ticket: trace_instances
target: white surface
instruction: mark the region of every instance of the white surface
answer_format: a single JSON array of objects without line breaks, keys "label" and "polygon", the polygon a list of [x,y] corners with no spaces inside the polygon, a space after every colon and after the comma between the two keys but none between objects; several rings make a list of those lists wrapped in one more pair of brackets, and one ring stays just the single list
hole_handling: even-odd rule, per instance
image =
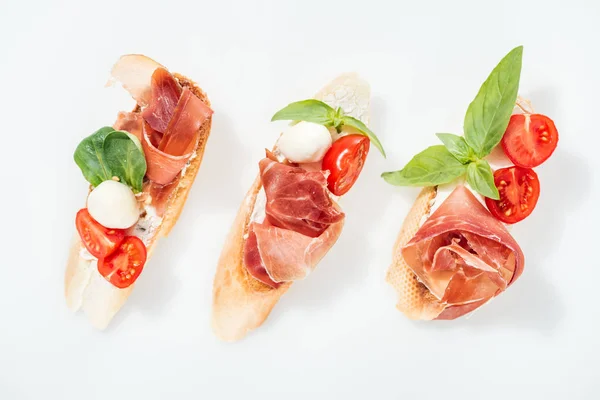
[{"label": "white surface", "polygon": [[[1,164],[3,225],[1,230],[2,268],[0,347],[0,399],[213,399],[220,398],[535,399],[594,399],[600,390],[598,284],[600,273],[598,254],[600,135],[597,124],[600,57],[598,48],[600,5],[597,1],[479,1],[395,2],[346,0],[336,2],[228,1],[152,2],[1,2],[0,18],[2,141]],[[435,140],[434,132],[461,132],[463,114],[486,76],[505,53],[517,44],[525,44],[521,94],[531,99],[537,110],[554,118],[561,135],[560,148],[538,171],[543,191],[534,215],[513,230],[528,258],[524,275],[506,293],[468,319],[438,323],[412,323],[395,310],[395,297],[384,280],[395,235],[418,190],[388,186],[378,174],[398,167]],[[207,91],[215,108],[214,124],[205,159],[177,228],[159,246],[128,303],[106,332],[95,332],[81,315],[71,315],[62,298],[63,270],[77,210],[85,204],[86,184],[71,156],[78,142],[131,105],[120,89],[103,89],[110,69],[121,53],[141,52],[198,81]],[[272,113],[290,102],[308,97],[337,74],[354,69],[371,82],[373,92],[372,127],[387,148],[387,161],[373,148],[360,180],[343,202],[348,222],[339,242],[308,280],[293,286],[261,329],[237,344],[219,343],[209,328],[212,279],[219,252],[242,197],[255,175],[256,163],[286,123],[269,123]]]}]

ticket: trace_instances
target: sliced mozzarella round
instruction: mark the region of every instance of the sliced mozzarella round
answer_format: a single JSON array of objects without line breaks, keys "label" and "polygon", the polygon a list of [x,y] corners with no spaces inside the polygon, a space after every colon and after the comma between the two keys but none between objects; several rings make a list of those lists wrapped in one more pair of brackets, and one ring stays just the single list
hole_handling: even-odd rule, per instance
[{"label": "sliced mozzarella round", "polygon": [[116,229],[125,229],[134,225],[137,221],[139,217],[139,209],[137,201],[133,192],[127,185],[111,180],[103,182],[94,189],[88,197],[87,204],[88,211],[93,218],[104,227]]},{"label": "sliced mozzarella round", "polygon": [[278,150],[290,161],[297,163],[308,163],[321,161],[327,151],[331,147],[332,141],[331,134],[325,126],[309,122],[299,122],[283,132],[277,143]]}]

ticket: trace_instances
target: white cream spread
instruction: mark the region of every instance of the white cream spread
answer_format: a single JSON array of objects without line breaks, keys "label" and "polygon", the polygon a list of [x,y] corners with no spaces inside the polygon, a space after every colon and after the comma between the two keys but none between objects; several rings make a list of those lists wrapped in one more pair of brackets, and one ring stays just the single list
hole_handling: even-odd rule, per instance
[{"label": "white cream spread", "polygon": [[148,246],[156,231],[160,226],[162,224],[163,218],[158,216],[154,207],[150,205],[145,205],[144,207],[145,215],[141,216],[133,229],[133,235],[134,235],[141,239],[144,244]]},{"label": "white cream spread", "polygon": [[79,253],[80,258],[87,261],[93,261],[98,259],[90,253],[83,245]]},{"label": "white cream spread", "polygon": [[266,216],[265,211],[266,213],[266,195],[265,191],[262,186],[257,195],[256,200],[250,220],[250,222],[262,223]]},{"label": "white cream spread", "polygon": [[181,177],[183,177],[185,174],[187,170],[187,169],[191,163],[192,160],[197,157],[197,152],[194,152],[189,159],[185,165],[182,169],[181,173]]}]

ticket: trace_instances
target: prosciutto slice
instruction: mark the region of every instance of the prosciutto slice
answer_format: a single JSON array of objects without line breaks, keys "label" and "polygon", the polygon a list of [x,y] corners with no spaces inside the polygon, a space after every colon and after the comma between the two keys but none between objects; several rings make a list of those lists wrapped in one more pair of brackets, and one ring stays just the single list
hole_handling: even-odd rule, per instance
[{"label": "prosciutto slice", "polygon": [[338,209],[334,207],[326,188],[327,182],[324,174],[320,171],[308,172],[301,168],[287,165],[265,158],[259,164],[261,178],[267,198],[266,215],[272,225],[297,232],[310,237],[319,237],[331,224],[341,221],[345,215]]},{"label": "prosciutto slice", "polygon": [[146,177],[158,185],[166,185],[172,182],[191,158],[199,140],[199,130],[205,120],[211,116],[213,111],[187,88],[182,88],[172,74],[159,64],[149,58],[138,55],[128,55],[121,58],[113,68],[112,74],[113,78],[119,80],[137,102],[142,109],[141,113],[121,113],[114,129],[127,130],[139,138],[145,154],[147,165]]},{"label": "prosciutto slice", "polygon": [[[184,88],[164,135],[152,128],[148,122],[138,113],[119,113],[118,119],[113,127],[116,129],[125,130],[137,136],[141,143],[146,158],[147,166],[146,178],[160,185],[166,185],[172,182],[191,158],[198,143],[200,127],[212,111],[188,89]],[[207,107],[210,112],[206,112]]]},{"label": "prosciutto slice", "polygon": [[519,277],[524,268],[524,256],[519,246],[500,221],[493,217],[468,189],[461,185],[456,188],[402,249],[403,258],[418,278],[446,308],[436,319],[453,319],[472,311],[503,291]]},{"label": "prosciutto slice", "polygon": [[259,164],[261,176],[267,199],[265,221],[261,223],[254,222],[250,224],[248,236],[244,244],[244,264],[251,275],[258,280],[277,289],[282,283],[305,278],[316,266],[337,240],[342,230],[344,215],[330,198],[326,188],[326,179],[321,171],[309,172],[304,169],[283,164],[265,157]]},{"label": "prosciutto slice", "polygon": [[137,54],[129,54],[121,57],[113,67],[111,73],[112,81],[119,81],[135,100],[137,104],[143,107],[147,106],[151,101],[152,96],[151,81],[153,75],[157,68],[165,68],[160,64],[145,56]]},{"label": "prosciutto slice", "polygon": [[303,279],[311,272],[330,249],[336,242],[343,228],[343,220],[330,225],[319,237],[310,237],[291,230],[284,229],[273,226],[268,223],[252,223],[248,238],[245,245],[245,261],[248,271],[258,280],[275,288],[279,287],[282,282],[286,282]]},{"label": "prosciutto slice", "polygon": [[172,118],[182,92],[182,88],[169,72],[163,68],[157,68],[152,75],[151,84],[151,99],[149,104],[142,112],[143,117],[154,130],[160,133],[164,133],[167,129],[167,127]]}]

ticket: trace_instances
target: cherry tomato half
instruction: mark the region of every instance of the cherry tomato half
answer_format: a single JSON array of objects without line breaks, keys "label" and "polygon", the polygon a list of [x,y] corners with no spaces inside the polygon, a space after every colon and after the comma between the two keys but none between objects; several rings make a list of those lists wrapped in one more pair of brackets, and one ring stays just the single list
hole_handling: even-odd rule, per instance
[{"label": "cherry tomato half", "polygon": [[125,231],[121,229],[106,228],[92,218],[87,209],[87,207],[79,211],[76,216],[76,227],[82,242],[88,251],[94,256],[98,258],[102,258],[112,253],[123,240],[125,236]]},{"label": "cherry tomato half", "polygon": [[502,145],[505,152],[508,157],[515,165],[527,168],[532,168],[541,164],[550,157],[556,148],[559,140],[558,133],[553,121],[546,116],[539,114],[516,114],[511,116],[509,124],[502,140]]},{"label": "cherry tomato half", "polygon": [[115,252],[98,261],[98,270],[100,274],[112,284],[119,288],[125,288],[133,284],[142,271],[147,257],[147,251],[145,245],[140,239],[134,236],[127,236],[115,251]]},{"label": "cherry tomato half", "polygon": [[351,134],[337,139],[325,155],[322,161],[322,169],[331,171],[328,177],[328,189],[335,195],[340,196],[348,192],[356,181],[364,165],[370,146],[370,140],[365,136],[358,134]]},{"label": "cherry tomato half", "polygon": [[529,216],[537,204],[540,192],[540,184],[536,173],[531,169],[514,166],[497,170],[494,174],[494,180],[500,195],[500,199],[496,200],[485,198],[486,205],[493,216],[509,225],[518,222]]}]

